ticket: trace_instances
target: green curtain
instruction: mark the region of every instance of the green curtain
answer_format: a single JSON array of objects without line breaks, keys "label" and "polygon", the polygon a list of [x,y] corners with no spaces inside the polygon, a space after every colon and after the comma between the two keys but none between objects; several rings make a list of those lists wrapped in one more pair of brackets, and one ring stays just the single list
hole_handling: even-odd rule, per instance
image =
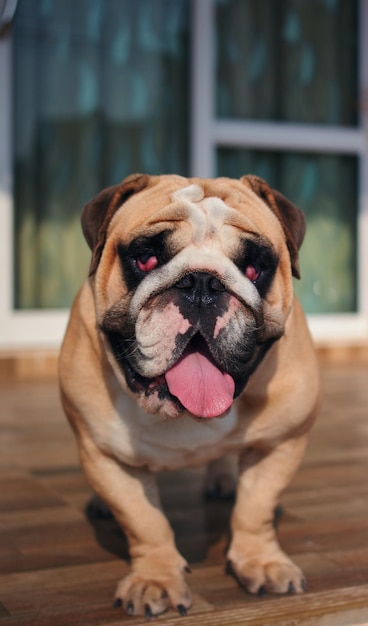
[{"label": "green curtain", "polygon": [[188,173],[188,126],[189,0],[19,0],[14,23],[13,72],[14,119],[13,123],[15,206],[15,306],[19,308],[56,308],[69,306],[87,271],[89,252],[81,233],[79,219],[82,205],[103,187],[117,182],[134,171]]},{"label": "green curtain", "polygon": [[251,172],[262,177],[296,204],[302,208],[307,219],[307,233],[300,253],[301,281],[295,281],[295,289],[307,313],[345,313],[355,311],[357,306],[356,248],[357,167],[357,160],[353,157],[296,153],[268,152],[249,150],[221,149],[217,153],[217,162],[218,172],[225,176],[239,177],[245,172]]},{"label": "green curtain", "polygon": [[216,38],[217,116],[225,117],[335,125],[356,125],[358,112],[357,53],[357,0],[216,0]]},{"label": "green curtain", "polygon": [[[216,0],[216,95],[217,117],[222,118],[344,126],[355,126],[358,122],[357,0]],[[305,211],[308,225],[307,236],[301,251],[302,282],[295,285],[307,313],[342,313],[355,311],[357,306],[357,262],[356,239],[358,200],[358,159],[338,154],[304,154],[302,144],[299,152],[293,153],[222,148],[217,151],[217,174],[236,177],[246,173],[255,173],[264,178]]]}]

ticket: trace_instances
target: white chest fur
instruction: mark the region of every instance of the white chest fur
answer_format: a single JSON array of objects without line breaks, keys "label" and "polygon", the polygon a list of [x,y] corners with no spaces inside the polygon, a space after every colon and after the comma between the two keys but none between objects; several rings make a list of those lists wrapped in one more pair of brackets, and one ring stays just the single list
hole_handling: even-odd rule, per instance
[{"label": "white chest fur", "polygon": [[93,420],[95,430],[94,434],[102,448],[107,452],[124,463],[137,466],[146,466],[153,471],[158,471],[168,469],[177,469],[184,466],[202,464],[227,452],[229,444],[229,437],[236,427],[237,423],[236,411],[234,406],[225,417],[203,420],[197,420],[185,414],[176,419],[166,419],[158,415],[148,415],[137,405],[133,399],[122,393],[118,396],[112,413],[107,420]]}]

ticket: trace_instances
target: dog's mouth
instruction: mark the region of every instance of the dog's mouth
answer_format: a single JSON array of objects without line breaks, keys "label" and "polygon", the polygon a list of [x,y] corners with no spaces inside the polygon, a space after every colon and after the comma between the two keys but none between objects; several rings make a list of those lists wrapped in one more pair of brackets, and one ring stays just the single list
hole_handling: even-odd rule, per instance
[{"label": "dog's mouth", "polygon": [[165,379],[171,394],[179,399],[181,403],[189,412],[198,417],[210,418],[219,416],[229,409],[234,399],[235,385],[234,379],[227,373],[222,371],[212,357],[206,344],[202,339],[196,337],[189,344],[180,358],[165,374]]},{"label": "dog's mouth", "polygon": [[155,378],[146,378],[134,370],[127,360],[123,363],[127,382],[132,391],[143,393],[148,396],[156,392],[161,400],[169,398],[178,405],[180,409],[188,411],[196,417],[205,418],[217,417],[225,413],[233,403],[235,391],[235,382],[231,375],[221,369],[212,356],[206,342],[197,334],[190,342],[177,362],[165,373]]}]

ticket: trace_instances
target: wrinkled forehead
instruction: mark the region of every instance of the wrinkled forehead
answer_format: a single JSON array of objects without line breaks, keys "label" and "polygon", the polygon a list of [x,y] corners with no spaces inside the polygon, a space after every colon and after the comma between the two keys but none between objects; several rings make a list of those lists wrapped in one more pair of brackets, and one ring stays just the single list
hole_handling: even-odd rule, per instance
[{"label": "wrinkled forehead", "polygon": [[205,190],[200,184],[193,183],[174,192],[171,197],[173,209],[177,203],[186,212],[185,219],[193,226],[193,242],[200,241],[206,237],[210,237],[216,235],[224,225],[236,226],[247,231],[254,231],[256,225],[244,214],[240,213],[234,208],[225,203],[223,199],[215,195],[206,195]]},{"label": "wrinkled forehead", "polygon": [[[278,222],[272,212],[262,200],[252,191],[239,181],[227,179],[187,179],[176,176],[156,177],[154,185],[133,196],[123,205],[124,215],[124,230],[132,234],[144,227],[185,221],[191,225],[194,241],[199,241],[205,237],[216,235],[224,225],[231,226],[245,232],[258,234],[279,227]],[[121,213],[119,209],[115,218]]]}]

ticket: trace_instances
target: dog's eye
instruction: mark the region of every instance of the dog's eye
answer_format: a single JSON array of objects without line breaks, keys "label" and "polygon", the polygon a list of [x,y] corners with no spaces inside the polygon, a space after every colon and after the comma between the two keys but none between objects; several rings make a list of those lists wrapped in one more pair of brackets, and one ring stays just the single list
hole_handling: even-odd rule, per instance
[{"label": "dog's eye", "polygon": [[245,274],[248,279],[252,282],[255,283],[258,279],[261,273],[260,269],[255,267],[252,265],[248,265],[245,270]]},{"label": "dog's eye", "polygon": [[262,298],[264,298],[272,282],[278,263],[278,258],[271,244],[266,238],[253,236],[255,237],[248,237],[241,241],[239,247],[237,257],[234,258],[234,262],[243,275],[255,286]]},{"label": "dog's eye", "polygon": [[147,273],[154,269],[158,264],[158,258],[154,255],[151,253],[144,253],[138,256],[136,260],[138,268],[142,271]]},{"label": "dog's eye", "polygon": [[170,243],[170,238],[171,230],[167,229],[148,236],[138,236],[127,244],[120,242],[117,243],[117,251],[124,279],[127,287],[129,291],[135,289],[139,284],[143,280],[152,272],[163,266],[171,260],[177,251],[173,251]]}]

